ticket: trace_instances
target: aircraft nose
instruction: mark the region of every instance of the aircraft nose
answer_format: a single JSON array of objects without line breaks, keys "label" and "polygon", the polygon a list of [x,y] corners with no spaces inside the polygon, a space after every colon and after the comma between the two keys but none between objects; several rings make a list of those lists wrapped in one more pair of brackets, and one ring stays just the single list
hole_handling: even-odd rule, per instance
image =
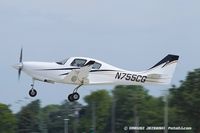
[{"label": "aircraft nose", "polygon": [[23,64],[22,66],[22,63],[18,63],[18,64],[13,65],[13,69],[14,68],[18,70],[21,68],[22,68]]}]

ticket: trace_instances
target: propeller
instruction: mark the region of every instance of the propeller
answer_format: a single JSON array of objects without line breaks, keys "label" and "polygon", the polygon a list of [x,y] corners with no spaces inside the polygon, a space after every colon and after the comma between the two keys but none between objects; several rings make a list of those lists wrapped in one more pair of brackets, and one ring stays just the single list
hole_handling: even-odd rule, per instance
[{"label": "propeller", "polygon": [[23,57],[23,48],[21,48],[20,56],[19,60],[19,64],[18,75],[18,80],[20,80],[21,73],[23,66],[23,61],[22,63]]},{"label": "propeller", "polygon": [[22,62],[23,58],[23,48],[21,48],[19,60],[19,63],[15,65],[13,65],[14,68],[18,70],[18,80],[20,80],[21,72],[23,68],[23,60]]}]

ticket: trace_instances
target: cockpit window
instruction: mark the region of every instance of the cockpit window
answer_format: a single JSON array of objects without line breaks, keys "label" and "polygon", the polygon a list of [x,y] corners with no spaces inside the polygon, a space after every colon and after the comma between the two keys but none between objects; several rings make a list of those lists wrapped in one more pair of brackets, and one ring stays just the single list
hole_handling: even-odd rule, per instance
[{"label": "cockpit window", "polygon": [[68,58],[66,59],[65,59],[61,61],[56,62],[57,64],[62,65],[63,65],[67,62]]},{"label": "cockpit window", "polygon": [[87,60],[83,59],[74,59],[72,63],[71,62],[71,66],[83,67]]},{"label": "cockpit window", "polygon": [[92,67],[92,69],[99,69],[101,66],[101,64],[96,62],[95,62]]}]

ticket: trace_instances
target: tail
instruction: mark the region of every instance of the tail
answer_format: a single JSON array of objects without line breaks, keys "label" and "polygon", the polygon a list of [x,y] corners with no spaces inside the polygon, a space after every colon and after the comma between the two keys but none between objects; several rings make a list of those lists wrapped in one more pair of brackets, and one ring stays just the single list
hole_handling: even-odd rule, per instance
[{"label": "tail", "polygon": [[170,54],[165,57],[159,62],[152,67],[146,71],[147,75],[146,83],[147,81],[147,83],[164,84],[170,84],[178,61],[179,57],[178,55],[172,55]]}]

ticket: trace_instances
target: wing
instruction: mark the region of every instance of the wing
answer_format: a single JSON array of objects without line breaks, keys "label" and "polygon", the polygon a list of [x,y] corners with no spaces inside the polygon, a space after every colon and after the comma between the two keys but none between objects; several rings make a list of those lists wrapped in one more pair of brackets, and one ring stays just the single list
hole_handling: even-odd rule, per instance
[{"label": "wing", "polygon": [[88,84],[89,82],[88,78],[87,78],[89,74],[90,70],[91,72],[92,67],[95,62],[96,61],[89,61],[89,62],[84,65],[84,66],[79,69],[74,69],[64,78],[64,82],[76,84]]}]

